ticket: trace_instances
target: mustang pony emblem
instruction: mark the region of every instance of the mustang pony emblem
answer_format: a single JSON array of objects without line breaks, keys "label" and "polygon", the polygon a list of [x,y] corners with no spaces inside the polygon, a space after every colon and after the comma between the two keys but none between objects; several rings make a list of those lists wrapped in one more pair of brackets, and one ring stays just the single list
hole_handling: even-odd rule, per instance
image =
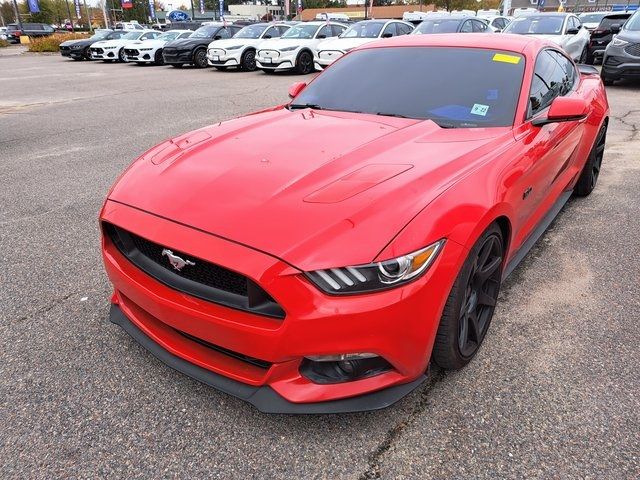
[{"label": "mustang pony emblem", "polygon": [[162,250],[162,256],[167,256],[171,265],[172,265],[175,270],[181,271],[186,265],[194,266],[195,262],[188,260],[183,259],[179,256],[172,254],[174,253],[170,250],[166,248]]}]

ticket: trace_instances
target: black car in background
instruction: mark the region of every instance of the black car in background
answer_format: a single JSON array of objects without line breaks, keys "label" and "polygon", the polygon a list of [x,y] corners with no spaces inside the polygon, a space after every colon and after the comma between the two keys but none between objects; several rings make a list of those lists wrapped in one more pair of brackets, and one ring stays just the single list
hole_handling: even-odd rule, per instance
[{"label": "black car in background", "polygon": [[492,33],[487,24],[478,18],[466,15],[452,14],[430,14],[428,18],[423,21],[415,28],[411,34],[428,34],[451,33]]},{"label": "black car in background", "polygon": [[632,14],[630,13],[611,13],[602,18],[598,26],[591,31],[591,37],[588,48],[587,57],[587,63],[592,64],[601,60],[607,46],[611,42],[613,35],[619,31]]},{"label": "black car in background", "polygon": [[607,46],[603,58],[603,63],[601,73],[602,82],[606,85],[611,85],[615,81],[623,78],[640,79],[640,10],[637,10],[626,22],[620,30],[616,24],[610,28],[615,35],[611,42]]},{"label": "black car in background", "polygon": [[225,25],[222,23],[211,23],[202,26],[195,31],[189,38],[176,40],[168,43],[164,46],[163,53],[164,63],[177,67],[181,67],[186,64],[192,64],[199,68],[203,68],[208,66],[206,53],[208,44],[213,40],[232,38],[242,27],[238,25]]},{"label": "black car in background", "polygon": [[72,40],[66,41],[61,43],[59,48],[62,56],[71,58],[74,60],[91,60],[90,46],[95,42],[103,40],[110,40],[120,38],[128,33],[128,31],[120,30],[113,31],[109,30],[100,30],[90,37],[86,39]]},{"label": "black car in background", "polygon": [[17,23],[7,25],[7,32],[8,41],[12,43],[20,43],[20,36],[39,37],[51,35],[55,32],[55,29],[50,25],[42,23],[22,23],[22,30]]}]

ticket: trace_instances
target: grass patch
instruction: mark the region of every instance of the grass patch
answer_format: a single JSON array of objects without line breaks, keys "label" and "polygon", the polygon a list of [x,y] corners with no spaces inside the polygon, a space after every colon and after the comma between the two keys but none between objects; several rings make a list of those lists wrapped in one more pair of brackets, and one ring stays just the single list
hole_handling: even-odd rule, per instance
[{"label": "grass patch", "polygon": [[50,36],[31,38],[28,52],[59,52],[59,45],[63,42],[71,40],[87,38],[88,34],[76,33],[66,33],[62,34],[55,34]]},{"label": "grass patch", "polygon": [[4,40],[0,39],[0,48],[7,47],[9,46],[9,42],[6,40]]}]

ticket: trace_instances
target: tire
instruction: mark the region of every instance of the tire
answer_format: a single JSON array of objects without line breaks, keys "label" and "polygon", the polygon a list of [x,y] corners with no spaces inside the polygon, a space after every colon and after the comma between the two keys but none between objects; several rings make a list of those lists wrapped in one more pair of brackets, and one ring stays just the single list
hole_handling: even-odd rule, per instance
[{"label": "tire", "polygon": [[124,48],[120,48],[120,49],[118,52],[118,62],[123,63],[125,62],[124,56]]},{"label": "tire", "polygon": [[241,70],[250,72],[255,71],[257,67],[255,58],[256,54],[255,50],[249,48],[242,56],[240,66]]},{"label": "tire", "polygon": [[313,58],[310,52],[303,50],[298,56],[296,63],[295,69],[298,74],[311,74],[314,70],[313,62]]},{"label": "tire", "polygon": [[594,65],[595,61],[595,58],[593,54],[590,50],[587,50],[587,54],[586,58],[585,63],[589,65]]},{"label": "tire", "polygon": [[227,67],[225,66],[214,66],[215,69],[219,71],[226,71],[227,69]]},{"label": "tire", "polygon": [[594,189],[597,183],[601,167],[606,142],[607,126],[605,122],[598,132],[596,139],[574,189],[574,194],[581,197],[588,196]]},{"label": "tire", "polygon": [[577,62],[579,64],[583,64],[587,62],[588,56],[588,46],[585,46],[583,49]]},{"label": "tire", "polygon": [[[609,76],[605,75],[604,68],[601,71],[601,79],[604,85],[607,86],[612,86],[614,83],[614,79]],[[603,58],[603,65],[604,63],[604,56]]]},{"label": "tire", "polygon": [[206,68],[208,65],[208,63],[206,55],[206,50],[204,49],[199,49],[194,52],[194,54],[193,58],[194,64],[197,68]]},{"label": "tire", "polygon": [[444,308],[434,344],[432,358],[440,368],[453,370],[462,368],[475,356],[484,339],[492,318],[500,288],[504,258],[504,242],[501,230],[495,222],[487,228],[471,249],[453,285]]},{"label": "tire", "polygon": [[162,51],[162,49],[158,49],[160,50],[157,50],[154,56],[154,61],[155,65],[164,65],[164,61]]},{"label": "tire", "polygon": [[83,59],[87,60],[91,60],[91,54],[90,49],[88,46],[83,52]]}]

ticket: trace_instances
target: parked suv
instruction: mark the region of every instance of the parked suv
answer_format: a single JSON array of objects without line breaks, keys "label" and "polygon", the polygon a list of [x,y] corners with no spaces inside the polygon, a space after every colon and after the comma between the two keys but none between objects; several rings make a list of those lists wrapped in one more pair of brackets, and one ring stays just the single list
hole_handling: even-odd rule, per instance
[{"label": "parked suv", "polygon": [[616,34],[606,48],[603,59],[603,64],[601,72],[601,77],[605,85],[610,85],[616,80],[623,78],[631,78],[640,79],[640,10],[637,10],[627,21],[620,30],[616,25],[611,27],[612,32]]},{"label": "parked suv", "polygon": [[199,68],[203,68],[208,66],[207,53],[207,47],[212,40],[218,40],[232,38],[243,27],[236,25],[225,25],[222,23],[212,22],[206,24],[199,28],[187,38],[175,40],[168,43],[164,46],[163,53],[164,64],[169,64],[175,67],[181,67],[185,64],[192,64]]},{"label": "parked suv", "polygon": [[7,25],[7,32],[8,40],[13,43],[20,43],[20,36],[38,37],[52,35],[56,30],[50,25],[42,23],[22,23],[22,30],[20,29],[18,24],[11,24]]},{"label": "parked suv", "polygon": [[607,46],[611,41],[614,34],[613,30],[619,31],[624,23],[628,20],[632,13],[612,13],[604,16],[596,28],[591,31],[591,36],[587,58],[587,64],[594,64],[596,61],[601,60]]}]

